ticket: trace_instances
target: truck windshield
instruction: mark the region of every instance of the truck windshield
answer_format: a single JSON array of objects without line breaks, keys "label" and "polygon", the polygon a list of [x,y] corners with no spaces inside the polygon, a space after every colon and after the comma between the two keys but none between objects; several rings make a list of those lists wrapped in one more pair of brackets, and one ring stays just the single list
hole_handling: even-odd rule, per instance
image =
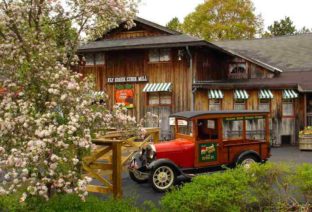
[{"label": "truck windshield", "polygon": [[191,136],[193,135],[193,125],[192,121],[188,120],[184,120],[178,119],[177,122],[178,127],[177,132],[177,133],[186,135]]}]

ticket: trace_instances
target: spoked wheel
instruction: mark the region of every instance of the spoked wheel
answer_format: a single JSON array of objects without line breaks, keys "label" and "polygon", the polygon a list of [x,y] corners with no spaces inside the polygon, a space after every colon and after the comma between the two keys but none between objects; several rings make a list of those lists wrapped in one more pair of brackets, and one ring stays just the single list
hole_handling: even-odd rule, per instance
[{"label": "spoked wheel", "polygon": [[251,155],[248,155],[244,157],[238,161],[238,164],[246,168],[250,168],[251,165],[259,161],[255,158],[255,157]]},{"label": "spoked wheel", "polygon": [[129,171],[129,175],[132,180],[138,183],[146,183],[148,180],[148,175],[144,173],[142,173],[138,171]]},{"label": "spoked wheel", "polygon": [[170,166],[166,165],[160,165],[153,170],[150,177],[151,177],[151,181],[153,189],[156,191],[160,192],[164,192],[166,191],[175,183],[176,179],[176,175],[174,171]]}]

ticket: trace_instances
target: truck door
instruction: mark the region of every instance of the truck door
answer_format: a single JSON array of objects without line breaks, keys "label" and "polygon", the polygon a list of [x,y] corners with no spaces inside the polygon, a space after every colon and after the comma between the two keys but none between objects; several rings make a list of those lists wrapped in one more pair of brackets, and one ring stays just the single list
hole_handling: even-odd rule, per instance
[{"label": "truck door", "polygon": [[220,130],[218,119],[198,119],[196,124],[196,129],[197,133],[196,138],[196,149],[195,166],[198,167],[205,167],[210,166],[219,165],[219,160],[220,148],[219,144],[220,138],[219,128]]}]

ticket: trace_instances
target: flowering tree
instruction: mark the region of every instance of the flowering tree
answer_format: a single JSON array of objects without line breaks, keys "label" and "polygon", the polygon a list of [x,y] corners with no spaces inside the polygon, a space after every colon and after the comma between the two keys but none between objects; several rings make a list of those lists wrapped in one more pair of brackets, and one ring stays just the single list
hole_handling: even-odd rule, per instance
[{"label": "flowering tree", "polygon": [[[23,201],[30,195],[43,197],[47,199],[55,192],[75,193],[83,198],[87,195],[86,188],[88,179],[82,175],[81,159],[84,155],[88,154],[92,146],[91,139],[93,134],[99,129],[104,130],[110,127],[114,127],[121,130],[134,129],[137,125],[134,118],[126,115],[124,109],[118,106],[111,112],[105,106],[94,103],[94,97],[90,94],[94,87],[93,82],[90,78],[82,79],[80,75],[71,71],[69,67],[74,64],[77,58],[74,54],[82,34],[100,35],[103,31],[115,26],[121,21],[127,22],[130,27],[134,15],[136,2],[129,0],[69,0],[65,1],[55,0],[2,0],[0,7],[0,86],[6,88],[6,93],[0,96],[0,176],[2,172],[4,179],[0,185],[0,195],[5,195],[13,192],[22,191],[21,201]],[[62,46],[58,45],[58,38],[55,32],[55,26],[61,23],[72,23],[77,30],[70,41],[65,39]]]}]

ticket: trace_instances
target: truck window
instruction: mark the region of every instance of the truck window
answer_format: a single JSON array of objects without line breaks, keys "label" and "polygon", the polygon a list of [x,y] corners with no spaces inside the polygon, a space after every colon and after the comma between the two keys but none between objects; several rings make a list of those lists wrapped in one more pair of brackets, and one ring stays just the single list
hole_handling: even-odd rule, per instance
[{"label": "truck window", "polygon": [[191,136],[193,135],[193,126],[192,121],[186,120],[182,120],[181,119],[177,120],[177,122],[178,128],[177,133],[186,135]]},{"label": "truck window", "polygon": [[[224,119],[223,120],[223,139],[227,140],[231,140],[242,139],[243,137],[243,124],[244,120],[237,120],[237,118],[226,118]],[[238,119],[240,118],[239,116]]]},{"label": "truck window", "polygon": [[263,118],[259,119],[254,119],[246,120],[246,138],[250,140],[265,140],[266,136],[266,132],[265,119]]},{"label": "truck window", "polygon": [[197,121],[198,135],[198,140],[211,140],[218,139],[218,134],[217,119],[200,119]]}]

